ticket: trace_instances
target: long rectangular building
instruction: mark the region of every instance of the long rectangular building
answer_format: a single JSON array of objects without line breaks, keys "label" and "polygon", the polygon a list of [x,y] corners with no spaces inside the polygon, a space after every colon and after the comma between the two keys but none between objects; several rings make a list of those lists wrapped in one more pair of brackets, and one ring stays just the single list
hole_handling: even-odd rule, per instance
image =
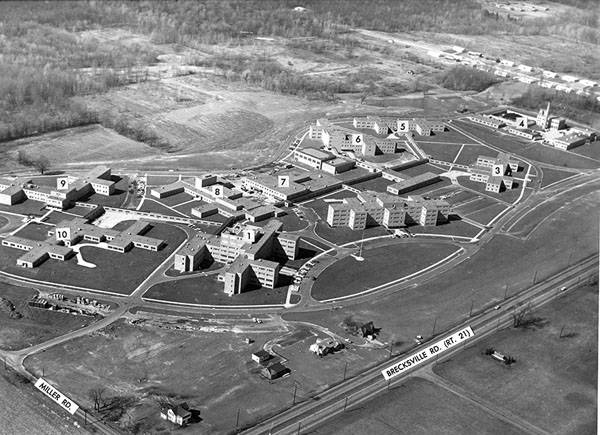
[{"label": "long rectangular building", "polygon": [[436,174],[429,172],[424,173],[416,176],[391,185],[387,186],[387,192],[392,193],[390,194],[398,195],[409,192],[428,185],[436,183],[440,180],[440,176]]}]

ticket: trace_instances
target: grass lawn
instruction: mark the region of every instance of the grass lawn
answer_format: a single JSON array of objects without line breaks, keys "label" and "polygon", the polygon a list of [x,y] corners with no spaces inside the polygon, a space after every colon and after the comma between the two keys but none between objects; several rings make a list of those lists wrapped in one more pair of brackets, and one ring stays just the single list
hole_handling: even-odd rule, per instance
[{"label": "grass lawn", "polygon": [[31,240],[42,241],[48,239],[48,231],[55,229],[51,226],[40,224],[34,223],[30,223],[14,234],[19,237],[23,237]]},{"label": "grass lawn", "polygon": [[460,207],[460,205],[472,201],[476,198],[481,198],[480,196],[473,192],[460,189],[457,194],[450,196],[445,199],[454,207]]},{"label": "grass lawn", "polygon": [[386,179],[382,177],[378,177],[370,180],[361,182],[354,185],[352,187],[362,190],[372,190],[380,192],[386,192],[387,186],[394,184],[394,181]]},{"label": "grass lawn", "polygon": [[461,145],[438,143],[427,143],[417,142],[420,148],[422,148],[432,159],[444,161],[449,162],[453,162],[456,156],[461,148]]},{"label": "grass lawn", "polygon": [[420,136],[416,135],[415,138],[418,143],[423,142],[446,142],[462,144],[468,144],[475,143],[473,140],[465,136],[461,133],[456,130],[452,129],[448,129],[443,132],[435,132],[430,136]]},{"label": "grass lawn", "polygon": [[391,232],[384,227],[380,226],[369,227],[364,230],[353,230],[346,226],[342,227],[331,228],[326,222],[318,222],[316,228],[316,233],[322,238],[338,245],[366,238],[391,234]]},{"label": "grass lawn", "polygon": [[600,165],[598,161],[581,156],[570,152],[566,152],[558,149],[535,142],[528,142],[512,136],[504,134],[482,127],[461,121],[453,121],[461,128],[476,137],[483,142],[522,157],[544,163],[560,166],[583,169],[592,169],[596,168]]},{"label": "grass lawn", "polygon": [[[322,219],[320,220],[326,221],[329,203],[324,201],[323,199],[316,199],[302,205],[305,207],[308,207],[314,210],[317,215]],[[340,199],[342,198],[336,198],[331,196],[324,199]]]},{"label": "grass lawn", "polygon": [[569,151],[582,156],[589,157],[600,161],[600,141],[596,140],[598,141],[593,142],[589,142],[585,144],[575,148],[574,148]]},{"label": "grass lawn", "polygon": [[577,174],[575,174],[550,168],[541,168],[543,174],[541,184],[542,188],[559,181],[573,176]]},{"label": "grass lawn", "polygon": [[[67,213],[61,212],[54,210],[42,221],[45,223],[55,225],[62,221],[67,220],[72,220],[81,215],[74,216],[72,213],[70,208]],[[46,225],[48,229],[52,229],[52,228]]]},{"label": "grass lawn", "polygon": [[18,318],[10,317],[7,311],[0,309],[0,328],[2,332],[0,336],[0,348],[7,350],[14,350],[44,342],[50,339],[80,328],[94,322],[95,318],[87,316],[79,316],[53,311],[32,308],[26,303],[38,292],[30,288],[14,286],[0,281],[0,297],[10,301],[14,306],[16,312],[20,313],[22,317]]},{"label": "grass lawn", "polygon": [[[555,197],[548,201],[540,203],[541,199],[539,199],[537,204],[533,210],[526,214],[526,218],[519,220],[511,229],[512,233],[526,234],[535,228],[536,224],[541,220],[550,216],[554,219],[554,213],[565,208],[565,203],[570,195],[586,198],[591,204],[598,206],[600,202],[600,194],[598,193],[600,188],[600,180],[596,180],[595,182],[584,185],[571,190],[568,194]],[[584,233],[577,235],[575,240],[578,240]],[[597,224],[592,227],[587,228],[597,228]]]},{"label": "grass lawn", "polygon": [[457,164],[469,165],[473,165],[477,163],[477,158],[481,155],[492,157],[498,156],[498,152],[490,148],[481,145],[473,144],[471,145],[465,145],[459,155],[456,161]]},{"label": "grass lawn", "polygon": [[[485,190],[485,183],[482,183],[470,180],[466,177],[460,177],[458,180],[460,185],[471,189],[481,193],[484,196],[494,198],[507,203],[513,203],[520,196],[522,188],[522,182],[517,180],[513,181],[513,188],[509,190],[504,190],[499,193],[491,192]],[[531,193],[531,189],[526,187],[526,191],[522,199],[523,200]]]},{"label": "grass lawn", "polygon": [[312,297],[318,300],[324,300],[354,294],[414,273],[440,260],[458,249],[454,246],[432,242],[424,242],[420,243],[398,243],[372,248],[365,246],[362,255],[365,261],[358,261],[352,257],[345,257],[325,269],[318,277],[313,285],[311,293]]},{"label": "grass lawn", "polygon": [[12,213],[27,215],[42,216],[47,211],[45,208],[46,204],[42,202],[27,199],[20,203],[12,205],[12,206],[0,204],[0,210]]},{"label": "grass lawn", "polygon": [[[331,248],[330,247],[324,243],[316,239],[312,238],[304,237],[304,236],[300,239],[299,244],[299,248],[302,249],[312,250],[316,249],[311,245],[315,245],[323,250],[327,250]],[[310,244],[306,243],[309,242]]]},{"label": "grass lawn", "polygon": [[284,319],[304,321],[314,323],[346,336],[343,326],[344,319],[351,317],[360,322],[372,321],[381,329],[380,340],[384,342],[391,340],[398,343],[397,352],[403,352],[412,348],[415,335],[420,334],[426,337],[431,335],[434,322],[438,333],[467,318],[472,304],[474,312],[496,304],[503,299],[507,283],[508,294],[512,295],[530,286],[536,271],[538,280],[564,269],[570,260],[571,264],[598,251],[598,199],[592,201],[588,198],[570,199],[570,191],[562,201],[572,201],[569,207],[562,208],[549,219],[545,220],[530,236],[528,240],[522,240],[497,234],[475,254],[460,264],[413,288],[407,288],[384,297],[331,311],[325,310],[301,313],[283,313]]},{"label": "grass lawn", "polygon": [[452,235],[457,236],[472,237],[478,234],[481,230],[481,229],[462,220],[458,219],[452,219],[447,222],[434,226],[421,226],[417,225],[408,227],[408,231],[414,234],[429,234]]},{"label": "grass lawn", "polygon": [[466,215],[468,218],[480,223],[483,225],[487,225],[492,219],[508,207],[502,204],[496,203],[488,206],[477,211],[472,212]]},{"label": "grass lawn", "polygon": [[0,229],[1,229],[9,223],[9,219],[6,218],[0,215]]},{"label": "grass lawn", "polygon": [[469,202],[465,202],[461,205],[454,206],[454,210],[459,214],[463,216],[467,216],[473,213],[486,208],[495,204],[501,204],[494,200],[487,197],[480,196],[478,199]]},{"label": "grass lawn", "polygon": [[212,305],[257,305],[280,304],[285,303],[287,292],[287,286],[279,287],[274,289],[262,288],[245,292],[230,297],[223,292],[223,283],[218,281],[215,276],[194,276],[189,278],[173,281],[169,281],[157,284],[150,288],[143,296],[147,298],[158,299],[168,301]]},{"label": "grass lawn", "polygon": [[144,212],[150,212],[157,213],[170,216],[185,217],[183,212],[179,213],[167,207],[161,203],[151,199],[145,198],[141,208],[138,210]]},{"label": "grass lawn", "polygon": [[[596,433],[598,339],[598,288],[597,280],[594,285],[586,285],[555,300],[531,314],[530,318],[535,320],[533,326],[516,329],[511,327],[500,331],[435,368],[436,372],[450,381],[493,403],[503,407],[550,433],[573,434]],[[483,354],[488,346],[515,358],[516,363],[508,367]],[[563,337],[559,337],[564,326]]]},{"label": "grass lawn", "polygon": [[17,249],[0,246],[0,266],[3,271],[29,278],[63,284],[78,286],[124,294],[129,294],[161,263],[180,245],[185,238],[185,233],[176,227],[156,222],[151,230],[144,235],[165,240],[167,244],[162,250],[155,252],[135,248],[123,254],[93,247],[81,247],[81,252],[84,259],[96,265],[96,268],[87,268],[78,265],[74,257],[66,261],[61,261],[49,259],[38,267],[31,269],[26,269],[16,266],[16,259],[25,252]]},{"label": "grass lawn", "polygon": [[371,400],[356,407],[349,406],[346,412],[326,422],[327,423],[310,432],[317,435],[373,434],[386,435],[405,434],[410,435],[417,434],[428,435],[432,434],[495,435],[499,434],[516,435],[522,433],[516,428],[502,420],[491,415],[481,408],[426,380],[419,378],[411,378],[402,384],[391,388],[389,392],[376,396]]}]

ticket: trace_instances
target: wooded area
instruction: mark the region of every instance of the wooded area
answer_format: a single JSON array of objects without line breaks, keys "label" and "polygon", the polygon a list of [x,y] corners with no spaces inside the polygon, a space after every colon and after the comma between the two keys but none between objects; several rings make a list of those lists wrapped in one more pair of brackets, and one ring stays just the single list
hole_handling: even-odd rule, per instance
[{"label": "wooded area", "polygon": [[[155,64],[158,53],[148,45],[108,43],[81,32],[112,27],[149,35],[153,42],[198,46],[204,44],[244,44],[247,39],[255,36],[286,37],[319,37],[312,41],[297,39],[288,43],[316,53],[336,47],[339,56],[351,58],[354,41],[344,37],[352,26],[387,31],[425,31],[461,34],[489,34],[510,32],[517,35],[560,34],[570,38],[599,44],[598,5],[592,0],[564,0],[581,8],[568,17],[528,20],[526,24],[488,12],[475,0],[371,0],[367,8],[360,0],[306,0],[301,3],[308,10],[301,12],[292,11],[299,4],[294,0],[207,0],[203,1],[163,1],[141,2],[99,1],[21,2],[0,2],[0,105],[0,141],[103,120],[82,104],[73,103],[70,97],[103,92],[130,81],[127,69]],[[374,88],[373,82],[360,83],[355,79],[345,82],[328,78],[308,77],[268,59],[222,58],[214,57],[200,62],[219,67],[229,80],[243,80],[272,91],[317,98],[332,99],[335,93],[362,91],[366,88],[378,93],[385,92],[385,87]],[[453,71],[443,78],[454,89],[466,88],[458,82],[466,75],[461,71]],[[474,89],[479,89],[489,80],[479,77]],[[122,129],[128,132],[140,130],[133,128]]]}]

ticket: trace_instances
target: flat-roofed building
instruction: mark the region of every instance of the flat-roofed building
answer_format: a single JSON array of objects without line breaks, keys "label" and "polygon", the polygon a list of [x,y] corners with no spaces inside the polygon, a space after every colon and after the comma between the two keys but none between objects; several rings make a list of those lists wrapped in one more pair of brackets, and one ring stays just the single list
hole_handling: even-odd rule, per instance
[{"label": "flat-roofed building", "polygon": [[503,165],[502,173],[496,175],[505,175],[509,172],[505,168],[510,168],[511,172],[517,172],[519,167],[519,162],[510,158],[510,155],[504,152],[500,152],[496,157],[485,156],[483,155],[479,155],[475,164],[482,167],[491,168],[497,165]]},{"label": "flat-roofed building", "polygon": [[16,259],[16,265],[26,268],[33,268],[38,266],[48,259],[55,259],[60,261],[64,261],[73,255],[73,250],[69,247],[64,246],[54,243],[53,238],[49,238],[44,241],[38,241],[16,236],[10,236],[2,240],[2,245],[8,247],[26,251],[26,253]]},{"label": "flat-roofed building", "polygon": [[418,175],[414,177],[404,180],[400,182],[389,185],[386,190],[391,194],[398,195],[409,192],[428,185],[436,183],[440,180],[440,175],[429,172]]},{"label": "flat-roofed building", "polygon": [[504,126],[505,122],[501,120],[497,119],[491,117],[486,115],[473,114],[466,117],[471,121],[491,128],[498,129]]},{"label": "flat-roofed building", "polygon": [[355,198],[345,198],[339,203],[331,203],[328,208],[327,223],[333,227],[347,226],[354,230],[361,230],[372,225],[382,225],[388,228],[400,227],[412,223],[423,225],[435,225],[440,221],[447,219],[451,209],[450,204],[443,200],[437,199],[426,199],[421,196],[410,196],[406,199],[393,196],[384,193],[367,191],[361,193]]},{"label": "flat-roofed building", "polygon": [[335,159],[335,156],[331,153],[312,148],[306,148],[304,149],[296,150],[294,153],[294,159],[300,163],[310,167],[316,169],[320,170],[324,162]]},{"label": "flat-roofed building", "polygon": [[349,159],[343,158],[334,158],[333,160],[329,160],[322,163],[321,170],[325,172],[329,173],[333,175],[345,172],[355,167],[355,161]]}]

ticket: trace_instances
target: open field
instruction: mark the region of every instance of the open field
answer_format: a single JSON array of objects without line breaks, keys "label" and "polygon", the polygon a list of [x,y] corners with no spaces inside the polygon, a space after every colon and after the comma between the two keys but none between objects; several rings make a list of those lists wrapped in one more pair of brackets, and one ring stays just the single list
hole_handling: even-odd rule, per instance
[{"label": "open field", "polygon": [[[295,380],[301,381],[296,400],[305,400],[309,394],[322,388],[333,380],[319,374],[318,367],[307,370],[295,361],[285,362],[292,370],[291,376],[270,382],[259,375],[260,365],[251,360],[251,353],[261,349],[265,343],[281,335],[281,327],[266,321],[261,325],[256,325],[249,319],[236,321],[235,329],[237,333],[229,332],[234,326],[209,316],[194,324],[202,330],[187,332],[119,322],[91,335],[62,344],[27,359],[26,366],[35,373],[40,373],[44,366],[47,380],[83,406],[92,407],[88,394],[90,389],[100,385],[106,388],[105,398],[121,398],[123,407],[114,409],[114,418],[130,431],[135,426],[141,432],[173,430],[173,426],[160,420],[155,398],[165,396],[177,401],[187,401],[191,408],[200,411],[201,421],[177,431],[183,433],[222,434],[234,432],[238,408],[240,413],[239,423],[241,427],[292,405]],[[311,331],[289,335],[284,346],[290,346],[308,336],[313,336]],[[333,366],[340,364],[337,360],[324,363]],[[244,341],[246,337],[256,341],[249,345]]]},{"label": "open field", "polygon": [[385,235],[389,235],[390,231],[381,226],[368,227],[364,230],[353,230],[346,226],[333,228],[324,222],[318,222],[315,231],[322,238],[338,245],[361,239]]},{"label": "open field", "polygon": [[465,216],[483,225],[487,225],[492,219],[508,207],[504,204],[494,203],[496,204],[491,204],[485,207],[467,214]]},{"label": "open field", "polygon": [[[22,150],[31,155],[37,155],[42,154],[47,156],[51,163],[51,167],[64,167],[66,163],[74,167],[89,167],[100,164],[113,165],[117,166],[121,160],[135,159],[144,156],[150,157],[158,155],[158,151],[143,143],[129,139],[117,133],[113,130],[105,128],[99,125],[92,125],[83,127],[71,128],[30,138],[21,139],[4,144],[9,152],[16,154],[17,150]],[[16,161],[3,161],[0,165],[1,170],[14,169]]]},{"label": "open field", "polygon": [[96,265],[96,269],[79,266],[75,257],[65,261],[49,259],[38,267],[31,269],[25,269],[16,265],[16,259],[25,253],[21,250],[0,246],[0,266],[2,271],[28,278],[101,290],[114,292],[122,294],[129,294],[161,263],[185,240],[185,233],[176,227],[161,223],[157,223],[144,235],[165,240],[166,246],[158,252],[135,248],[123,254],[90,246],[81,247],[81,254],[85,260]]},{"label": "open field", "polygon": [[214,276],[193,276],[189,278],[172,281],[168,281],[157,284],[151,287],[143,296],[147,298],[158,299],[168,301],[209,305],[269,305],[284,304],[286,299],[287,291],[287,286],[281,286],[274,289],[262,288],[252,290],[230,297],[224,293],[223,284]]},{"label": "open field", "polygon": [[433,143],[418,142],[419,147],[423,149],[432,159],[439,160],[449,162],[453,162],[459,151],[463,146],[459,144]]},{"label": "open field", "polygon": [[[530,314],[531,325],[517,329],[509,328],[502,330],[435,367],[436,372],[448,380],[492,403],[507,409],[550,433],[573,434],[594,433],[596,429],[598,342],[598,285],[596,279],[594,284],[586,285],[564,295]],[[483,354],[488,346],[516,359],[516,363],[509,367]]]},{"label": "open field", "polygon": [[31,288],[15,286],[4,282],[0,282],[0,297],[10,302],[14,307],[14,311],[22,316],[12,315],[2,307],[0,311],[0,328],[2,332],[0,336],[0,348],[10,350],[19,349],[40,343],[90,324],[95,321],[95,317],[81,316],[29,307],[27,303],[32,297],[39,293]]},{"label": "open field", "polygon": [[502,300],[506,291],[511,295],[531,285],[534,275],[538,281],[589,255],[598,252],[598,231],[597,210],[600,199],[580,198],[572,201],[570,207],[560,209],[553,218],[545,221],[525,241],[511,237],[497,235],[474,255],[457,266],[415,286],[366,302],[361,302],[332,311],[327,310],[301,313],[286,313],[282,316],[287,320],[300,320],[315,323],[329,328],[334,331],[344,335],[343,320],[350,316],[360,322],[373,321],[377,327],[382,327],[380,341],[397,340],[403,344],[397,346],[399,352],[410,349],[415,335],[430,336],[435,322],[437,332],[445,330],[468,316],[471,304],[475,313],[483,307],[493,305]]},{"label": "open field", "polygon": [[[524,219],[518,220],[510,230],[512,234],[527,235],[536,228],[537,223],[545,219],[555,220],[558,213],[563,210],[567,210],[571,207],[571,203],[567,199],[571,195],[590,202],[591,205],[600,203],[600,180],[594,181],[575,188],[567,194],[554,197],[542,202],[537,202],[533,209],[523,210]],[[577,234],[576,241],[582,236]],[[595,228],[591,226],[586,229]]]},{"label": "open field", "polygon": [[501,134],[490,129],[462,121],[454,121],[460,128],[466,131],[485,143],[525,158],[544,163],[572,168],[587,169],[593,169],[598,167],[600,162],[596,160],[588,158],[569,152],[562,151],[558,149],[535,142],[530,142],[505,134]]},{"label": "open field", "polygon": [[575,174],[572,173],[549,168],[542,168],[543,175],[540,187],[545,187],[558,181],[574,176]]},{"label": "open field", "polygon": [[[491,192],[485,190],[486,184],[480,182],[472,181],[467,177],[460,177],[458,180],[460,185],[473,190],[476,192],[481,193],[481,196],[490,197],[505,203],[513,203],[520,196],[522,188],[522,182],[518,180],[513,181],[513,188],[509,190],[504,190],[499,193]],[[522,199],[525,199],[532,192],[531,188],[526,188]]]},{"label": "open field", "polygon": [[473,213],[486,208],[495,204],[499,204],[498,202],[488,197],[482,196],[478,196],[468,201],[464,201],[459,204],[454,206],[454,211],[458,212],[461,216],[467,216]]},{"label": "open field", "polygon": [[600,162],[600,141],[597,141],[591,142],[587,142],[587,143],[577,147],[570,150],[569,151],[575,154],[591,158],[596,160]]},{"label": "open field", "polygon": [[426,380],[414,376],[400,385],[392,387],[389,392],[378,396],[366,403],[355,407],[349,406],[347,411],[314,430],[310,433],[321,435],[338,435],[371,433],[381,435],[406,434],[418,434],[427,435],[436,433],[472,435],[487,434],[491,435],[504,434],[521,434],[517,428],[489,414],[481,408]]},{"label": "open field", "polygon": [[477,162],[477,158],[481,155],[493,157],[498,154],[496,151],[484,146],[480,145],[465,145],[462,149],[456,160],[457,164],[469,165],[473,165]]},{"label": "open field", "polygon": [[457,250],[455,246],[433,242],[407,243],[400,242],[383,246],[371,247],[367,244],[363,247],[362,256],[365,261],[358,261],[350,256],[342,259],[327,267],[317,278],[311,290],[311,296],[319,301],[353,294],[409,275],[439,261]]},{"label": "open field", "polygon": [[414,234],[432,234],[449,235],[467,237],[473,237],[479,233],[481,229],[462,220],[451,215],[450,219],[446,222],[435,226],[424,226],[416,225],[407,227],[407,231]]},{"label": "open field", "polygon": [[465,136],[461,133],[454,129],[447,129],[443,132],[436,132],[430,136],[415,136],[415,140],[420,144],[429,142],[440,143],[469,144],[475,143],[473,140]]},{"label": "open field", "polygon": [[53,434],[82,435],[88,432],[81,429],[77,429],[68,418],[69,414],[40,393],[30,382],[24,381],[21,376],[9,369],[3,370],[0,376],[0,416],[2,423],[2,431],[7,434]]}]

